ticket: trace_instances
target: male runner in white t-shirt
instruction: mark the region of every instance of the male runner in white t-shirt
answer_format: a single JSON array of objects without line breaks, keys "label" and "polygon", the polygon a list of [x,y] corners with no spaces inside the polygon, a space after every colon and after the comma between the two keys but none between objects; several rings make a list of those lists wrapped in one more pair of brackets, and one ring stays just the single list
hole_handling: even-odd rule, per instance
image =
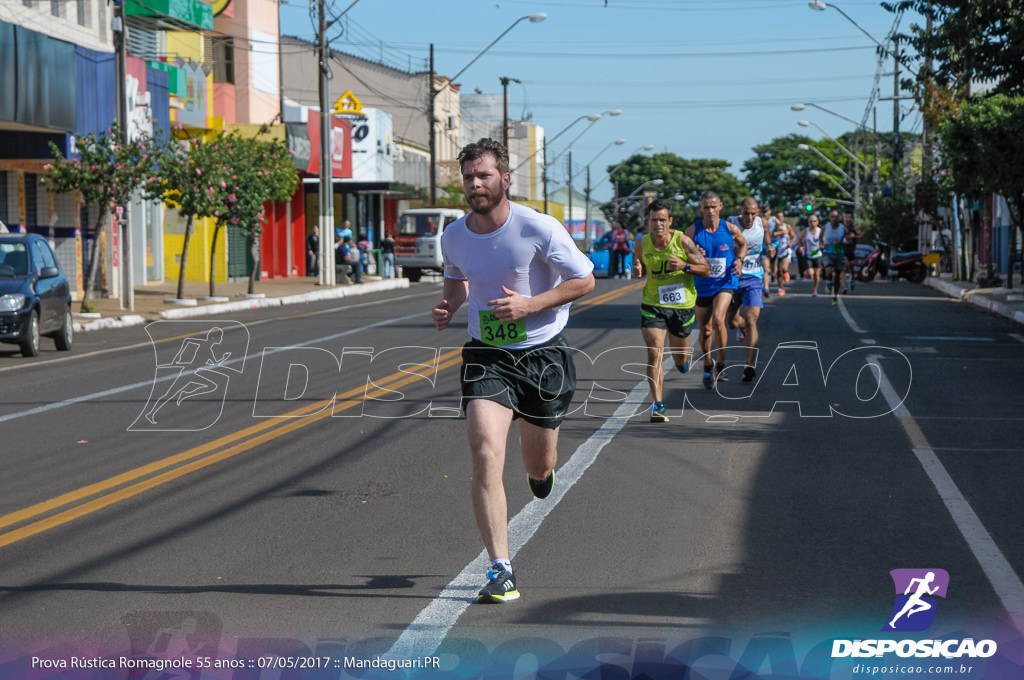
[{"label": "male runner in white t-shirt", "polygon": [[472,212],[446,228],[440,241],[445,262],[443,300],[431,312],[438,331],[448,327],[455,311],[468,301],[470,342],[463,349],[462,387],[473,466],[472,500],[478,527],[492,564],[476,602],[506,603],[520,597],[508,548],[507,500],[502,482],[507,435],[513,419],[519,418],[523,460],[533,494],[544,499],[553,487],[559,425],[569,407],[575,388],[575,370],[570,352],[560,334],[568,319],[570,302],[594,290],[593,266],[556,219],[508,201],[506,193],[511,181],[507,152],[501,144],[488,138],[462,148],[459,157],[465,195]]}]

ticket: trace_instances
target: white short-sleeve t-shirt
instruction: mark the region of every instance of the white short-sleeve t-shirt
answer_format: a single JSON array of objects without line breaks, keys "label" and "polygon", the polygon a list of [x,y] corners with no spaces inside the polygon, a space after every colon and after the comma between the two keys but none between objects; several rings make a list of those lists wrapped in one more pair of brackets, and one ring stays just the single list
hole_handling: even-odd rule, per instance
[{"label": "white short-sleeve t-shirt", "polygon": [[[487,234],[476,234],[467,227],[467,215],[445,228],[441,238],[446,278],[468,281],[468,332],[473,339],[481,340],[481,312],[489,312],[488,301],[506,297],[502,285],[525,297],[532,297],[551,289],[568,279],[585,277],[593,271],[593,263],[576,246],[566,229],[556,219],[515,203],[510,203],[510,217],[499,229]],[[570,303],[531,314],[525,320],[526,340],[500,343],[510,349],[530,348],[547,342],[557,336],[567,324]]]}]

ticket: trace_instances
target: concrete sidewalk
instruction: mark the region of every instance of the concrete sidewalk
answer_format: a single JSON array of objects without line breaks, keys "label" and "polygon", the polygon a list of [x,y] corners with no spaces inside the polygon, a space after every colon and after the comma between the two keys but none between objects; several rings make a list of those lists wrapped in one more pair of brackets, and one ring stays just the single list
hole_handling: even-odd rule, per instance
[{"label": "concrete sidewalk", "polygon": [[1003,287],[995,288],[980,288],[976,283],[965,281],[954,281],[951,274],[942,274],[938,276],[925,278],[924,284],[956,299],[1012,320],[1019,324],[1024,324],[1024,288],[1007,289]]},{"label": "concrete sidewalk", "polygon": [[177,300],[177,280],[135,288],[134,310],[123,309],[121,299],[91,299],[95,312],[91,315],[80,314],[81,302],[72,302],[76,332],[134,326],[165,319],[180,319],[221,314],[234,311],[303,303],[362,295],[381,291],[409,288],[409,279],[386,279],[364,276],[361,284],[342,284],[332,287],[319,286],[314,277],[299,277],[272,279],[256,282],[254,296],[247,295],[248,282],[216,282],[215,287],[215,298],[209,298],[209,283],[185,282],[184,300]]}]

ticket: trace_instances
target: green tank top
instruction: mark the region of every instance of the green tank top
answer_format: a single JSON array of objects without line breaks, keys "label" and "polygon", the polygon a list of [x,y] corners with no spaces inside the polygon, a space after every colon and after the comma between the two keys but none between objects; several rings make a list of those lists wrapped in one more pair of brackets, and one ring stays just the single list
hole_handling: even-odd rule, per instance
[{"label": "green tank top", "polygon": [[674,231],[666,248],[662,250],[655,248],[650,234],[645,235],[641,242],[641,251],[643,263],[648,275],[642,296],[642,304],[669,308],[690,309],[695,306],[696,294],[693,276],[680,270],[670,271],[666,269],[668,259],[674,255],[688,262],[688,257],[682,242],[682,232]]}]

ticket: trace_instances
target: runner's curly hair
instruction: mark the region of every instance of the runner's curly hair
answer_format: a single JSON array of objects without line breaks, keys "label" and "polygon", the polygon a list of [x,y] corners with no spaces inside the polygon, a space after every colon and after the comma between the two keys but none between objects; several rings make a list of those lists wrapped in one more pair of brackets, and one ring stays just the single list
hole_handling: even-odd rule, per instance
[{"label": "runner's curly hair", "polygon": [[488,154],[493,155],[495,159],[497,168],[501,174],[505,174],[509,172],[509,158],[508,153],[504,146],[498,141],[488,138],[481,138],[477,142],[466,145],[460,152],[457,159],[461,168],[467,161],[474,161]]}]

